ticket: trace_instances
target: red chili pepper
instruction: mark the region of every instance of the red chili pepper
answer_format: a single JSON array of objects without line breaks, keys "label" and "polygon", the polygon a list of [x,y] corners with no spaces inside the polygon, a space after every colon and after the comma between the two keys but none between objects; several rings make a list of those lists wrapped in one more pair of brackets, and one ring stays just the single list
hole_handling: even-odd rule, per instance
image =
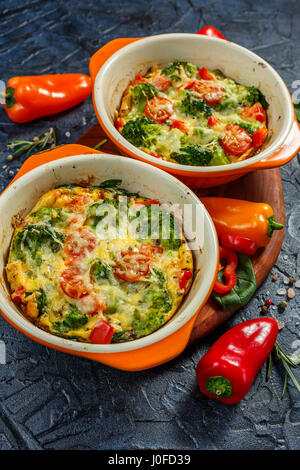
[{"label": "red chili pepper", "polygon": [[222,234],[220,238],[221,240],[221,244],[225,247],[246,255],[250,256],[254,255],[258,247],[258,246],[255,242],[250,239],[245,237],[241,237],[237,235],[223,234]]},{"label": "red chili pepper", "polygon": [[9,118],[15,122],[20,123],[28,122],[40,117],[51,115],[64,111],[80,103],[90,95],[92,86],[90,77],[84,74],[75,73],[73,74],[63,74],[15,77],[8,80],[5,95],[5,102],[4,107]]},{"label": "red chili pepper", "polygon": [[227,404],[233,404],[237,403],[245,397],[249,390],[255,377],[270,354],[275,344],[278,332],[278,326],[275,318],[265,317],[246,321],[236,326],[221,336],[198,363],[196,373],[199,386],[202,393],[209,397]]},{"label": "red chili pepper", "polygon": [[182,270],[180,274],[180,276],[179,285],[180,289],[185,289],[186,286],[189,279],[193,278],[191,277],[193,276],[191,271],[186,270]]},{"label": "red chili pepper", "polygon": [[108,322],[103,319],[99,319],[101,320],[98,320],[95,327],[91,333],[90,337],[90,341],[96,344],[107,344],[111,343],[111,340],[114,333],[114,329]]},{"label": "red chili pepper", "polygon": [[205,26],[196,33],[197,34],[205,35],[211,37],[220,38],[226,40],[228,39],[218,30],[215,27],[211,26]]},{"label": "red chili pepper", "polygon": [[235,285],[237,281],[236,272],[235,272],[238,264],[238,260],[237,256],[235,252],[227,248],[220,246],[220,258],[226,260],[227,264],[224,270],[223,274],[226,280],[226,284],[221,283],[220,281],[216,280],[214,287],[215,292],[223,294],[229,292]]}]

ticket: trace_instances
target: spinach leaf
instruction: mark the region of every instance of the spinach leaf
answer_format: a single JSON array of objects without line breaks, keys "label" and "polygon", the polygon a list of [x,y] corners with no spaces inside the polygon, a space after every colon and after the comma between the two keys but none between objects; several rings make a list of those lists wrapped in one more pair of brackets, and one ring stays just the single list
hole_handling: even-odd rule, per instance
[{"label": "spinach leaf", "polygon": [[[233,289],[226,294],[222,295],[217,293],[213,291],[212,296],[213,299],[223,311],[228,312],[234,311],[243,306],[247,304],[255,292],[256,290],[256,280],[252,265],[250,258],[245,255],[241,254],[237,254],[238,258],[238,266],[236,271],[237,277],[237,282]],[[218,279],[222,282],[223,273],[221,270],[218,275]]]}]

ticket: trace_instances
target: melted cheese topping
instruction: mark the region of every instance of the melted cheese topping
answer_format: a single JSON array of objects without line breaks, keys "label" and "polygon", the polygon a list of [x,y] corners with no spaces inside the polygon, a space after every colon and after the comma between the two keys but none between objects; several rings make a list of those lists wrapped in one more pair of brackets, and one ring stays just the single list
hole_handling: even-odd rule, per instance
[{"label": "melted cheese topping", "polygon": [[[54,189],[43,195],[32,210],[16,229],[12,240],[6,272],[12,292],[12,299],[19,305],[26,316],[39,327],[53,334],[86,342],[93,341],[93,332],[103,320],[113,328],[112,342],[118,342],[132,340],[151,333],[171,318],[181,303],[191,284],[191,278],[182,286],[182,277],[184,270],[192,273],[193,267],[192,255],[181,230],[174,221],[173,227],[179,234],[177,239],[172,231],[170,240],[152,236],[140,238],[129,235],[113,237],[109,222],[107,229],[99,228],[103,218],[100,210],[102,203],[114,208],[122,205],[127,197],[125,206],[131,215],[131,208],[136,217],[143,213],[142,226],[150,213],[151,207],[150,202],[138,195],[129,195],[120,188],[84,188],[75,186]],[[147,202],[144,206],[136,202]],[[156,203],[155,208],[162,211]]]}]

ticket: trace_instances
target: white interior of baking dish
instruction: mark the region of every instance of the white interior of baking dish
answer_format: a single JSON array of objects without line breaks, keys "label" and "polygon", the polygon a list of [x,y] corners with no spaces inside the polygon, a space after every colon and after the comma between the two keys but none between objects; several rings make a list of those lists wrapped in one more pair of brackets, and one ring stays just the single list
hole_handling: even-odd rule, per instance
[{"label": "white interior of baking dish", "polygon": [[[171,334],[184,325],[194,314],[205,298],[213,280],[217,265],[218,253],[217,239],[213,223],[197,197],[192,193],[190,189],[173,177],[165,172],[145,163],[124,157],[108,155],[79,155],[74,157],[69,157],[42,165],[26,174],[11,185],[0,198],[0,212],[2,216],[0,222],[0,235],[1,245],[0,268],[1,277],[0,290],[0,308],[15,324],[26,332],[51,344],[75,351],[85,351],[103,353],[127,351],[139,348],[160,340]],[[122,187],[152,199],[157,199],[162,203],[192,204],[193,208],[200,206],[203,210],[204,246],[202,251],[194,251],[194,267],[199,271],[188,294],[180,308],[168,323],[157,331],[148,336],[131,342],[108,345],[97,345],[77,342],[57,337],[38,328],[26,319],[10,299],[7,285],[5,279],[4,267],[7,261],[8,252],[13,232],[12,220],[17,215],[25,216],[32,208],[42,194],[57,185],[66,184],[80,184],[83,180],[90,181],[90,175],[94,175],[91,184],[96,185],[107,179],[122,179]]]},{"label": "white interior of baking dish", "polygon": [[[131,80],[139,73],[145,73],[152,65],[156,64],[164,66],[176,59],[189,61],[199,66],[205,66],[211,69],[219,69],[227,76],[242,84],[259,88],[265,96],[270,106],[267,111],[270,136],[259,154],[247,160],[228,165],[222,166],[222,171],[245,167],[250,163],[264,159],[272,154],[282,145],[290,130],[294,119],[293,105],[288,91],[283,81],[276,71],[264,60],[247,49],[228,41],[194,34],[183,34],[178,33],[153,36],[139,40],[120,49],[108,59],[97,74],[94,86],[94,97],[97,110],[104,125],[112,136],[125,147],[149,162],[157,163],[157,159],[138,149],[124,139],[114,126],[114,112],[120,105],[122,94]],[[220,166],[204,167],[193,167],[160,160],[159,164],[167,168],[178,168],[192,172],[212,172],[220,170]]]}]

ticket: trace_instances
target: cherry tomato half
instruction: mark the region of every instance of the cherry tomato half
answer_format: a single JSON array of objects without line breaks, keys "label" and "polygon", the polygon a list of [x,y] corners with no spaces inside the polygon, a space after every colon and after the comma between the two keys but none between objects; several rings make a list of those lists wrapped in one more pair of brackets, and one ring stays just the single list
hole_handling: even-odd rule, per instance
[{"label": "cherry tomato half", "polygon": [[195,80],[187,85],[184,89],[192,89],[196,93],[200,95],[209,105],[213,106],[221,100],[223,96],[223,91],[222,87],[220,83],[206,80]]},{"label": "cherry tomato half", "polygon": [[97,314],[99,310],[103,311],[106,310],[106,303],[94,294],[89,294],[79,299],[78,304],[79,302],[80,311],[85,314],[93,316],[93,315]]},{"label": "cherry tomato half", "polygon": [[150,258],[154,255],[157,254],[162,254],[163,252],[163,248],[158,246],[150,245],[146,244],[142,244],[140,248],[140,253],[141,253]]},{"label": "cherry tomato half", "polygon": [[187,126],[184,122],[178,120],[174,120],[171,125],[170,128],[171,129],[176,128],[185,133],[188,133],[189,130]]},{"label": "cherry tomato half", "polygon": [[114,269],[114,274],[119,278],[127,282],[132,283],[137,281],[148,274],[150,266],[149,267],[150,258],[143,253],[130,251],[122,252],[122,259],[117,264]]},{"label": "cherry tomato half", "polygon": [[164,122],[172,115],[174,111],[171,101],[165,98],[161,97],[154,97],[146,103],[144,111],[147,117],[157,122]]},{"label": "cherry tomato half", "polygon": [[85,271],[81,268],[77,266],[69,266],[61,275],[60,282],[60,286],[65,294],[71,298],[78,299],[88,294],[88,290],[83,278]]},{"label": "cherry tomato half", "polygon": [[89,252],[93,251],[96,245],[96,236],[89,228],[83,227],[78,230],[72,232],[68,235],[64,245],[64,249],[67,255],[72,258],[77,258],[77,259],[85,257]]},{"label": "cherry tomato half", "polygon": [[254,132],[252,137],[253,143],[253,147],[255,150],[262,146],[268,134],[268,131],[266,127],[261,127],[263,128],[258,129]]},{"label": "cherry tomato half", "polygon": [[236,156],[240,156],[250,148],[252,144],[252,140],[250,135],[244,129],[239,126],[235,124],[228,124],[225,129],[225,135],[221,140],[221,144],[223,148],[226,152]]},{"label": "cherry tomato half", "polygon": [[242,112],[242,116],[246,118],[254,119],[260,122],[266,122],[266,115],[265,111],[262,106],[258,104],[254,104],[253,106],[244,108]]},{"label": "cherry tomato half", "polygon": [[151,81],[154,86],[160,91],[163,92],[167,90],[172,84],[171,81],[162,75],[155,75]]}]

